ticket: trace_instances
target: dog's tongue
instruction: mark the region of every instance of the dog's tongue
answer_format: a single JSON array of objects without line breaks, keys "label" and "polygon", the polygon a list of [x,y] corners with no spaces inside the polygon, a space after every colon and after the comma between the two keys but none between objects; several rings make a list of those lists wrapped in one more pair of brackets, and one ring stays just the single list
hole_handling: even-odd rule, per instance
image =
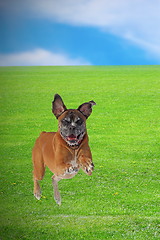
[{"label": "dog's tongue", "polygon": [[78,138],[74,135],[72,134],[67,137],[67,138],[69,141],[76,140]]}]

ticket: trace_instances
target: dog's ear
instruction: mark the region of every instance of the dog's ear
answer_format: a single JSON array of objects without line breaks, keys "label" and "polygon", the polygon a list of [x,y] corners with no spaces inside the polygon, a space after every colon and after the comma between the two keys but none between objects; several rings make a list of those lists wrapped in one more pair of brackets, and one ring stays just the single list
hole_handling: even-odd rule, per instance
[{"label": "dog's ear", "polygon": [[88,101],[90,102],[84,103],[83,104],[79,106],[77,110],[79,110],[86,118],[87,119],[90,115],[92,111],[92,106],[97,104],[93,101]]},{"label": "dog's ear", "polygon": [[53,113],[56,117],[57,119],[64,111],[68,110],[67,109],[63,102],[62,98],[57,94],[55,94],[54,99],[52,103],[52,111]]}]

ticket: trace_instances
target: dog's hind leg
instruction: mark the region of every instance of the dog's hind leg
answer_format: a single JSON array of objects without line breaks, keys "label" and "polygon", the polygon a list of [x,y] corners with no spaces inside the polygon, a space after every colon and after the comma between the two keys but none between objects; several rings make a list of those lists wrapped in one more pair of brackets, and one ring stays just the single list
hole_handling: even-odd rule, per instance
[{"label": "dog's hind leg", "polygon": [[40,200],[41,196],[41,191],[40,186],[38,180],[37,181],[34,177],[34,195],[37,200]]},{"label": "dog's hind leg", "polygon": [[54,175],[53,177],[52,175],[52,181],[54,192],[54,198],[57,204],[60,205],[61,205],[61,198],[60,193],[58,187],[58,182],[62,179],[59,177]]},{"label": "dog's hind leg", "polygon": [[39,181],[43,179],[45,172],[45,166],[44,164],[42,155],[38,148],[34,148],[32,153],[33,165],[33,172],[34,188],[34,195],[39,201],[41,197],[41,191],[39,183]]}]

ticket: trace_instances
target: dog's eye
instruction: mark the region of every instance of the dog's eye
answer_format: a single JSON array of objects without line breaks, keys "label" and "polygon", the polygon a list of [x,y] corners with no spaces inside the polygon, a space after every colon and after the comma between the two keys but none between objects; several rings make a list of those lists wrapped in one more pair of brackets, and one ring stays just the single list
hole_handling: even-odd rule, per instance
[{"label": "dog's eye", "polygon": [[77,125],[81,125],[82,124],[82,120],[80,119],[79,118],[76,122]]},{"label": "dog's eye", "polygon": [[64,125],[69,124],[71,122],[67,119],[63,119],[62,122]]}]

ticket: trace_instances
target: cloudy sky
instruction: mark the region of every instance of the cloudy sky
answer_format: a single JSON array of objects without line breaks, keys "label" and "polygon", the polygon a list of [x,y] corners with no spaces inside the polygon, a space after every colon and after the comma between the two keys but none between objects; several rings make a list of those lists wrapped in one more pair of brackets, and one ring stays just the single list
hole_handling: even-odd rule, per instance
[{"label": "cloudy sky", "polygon": [[44,65],[119,65],[160,64],[160,0],[67,0],[0,0],[0,27],[1,31],[0,38],[0,66]]}]

